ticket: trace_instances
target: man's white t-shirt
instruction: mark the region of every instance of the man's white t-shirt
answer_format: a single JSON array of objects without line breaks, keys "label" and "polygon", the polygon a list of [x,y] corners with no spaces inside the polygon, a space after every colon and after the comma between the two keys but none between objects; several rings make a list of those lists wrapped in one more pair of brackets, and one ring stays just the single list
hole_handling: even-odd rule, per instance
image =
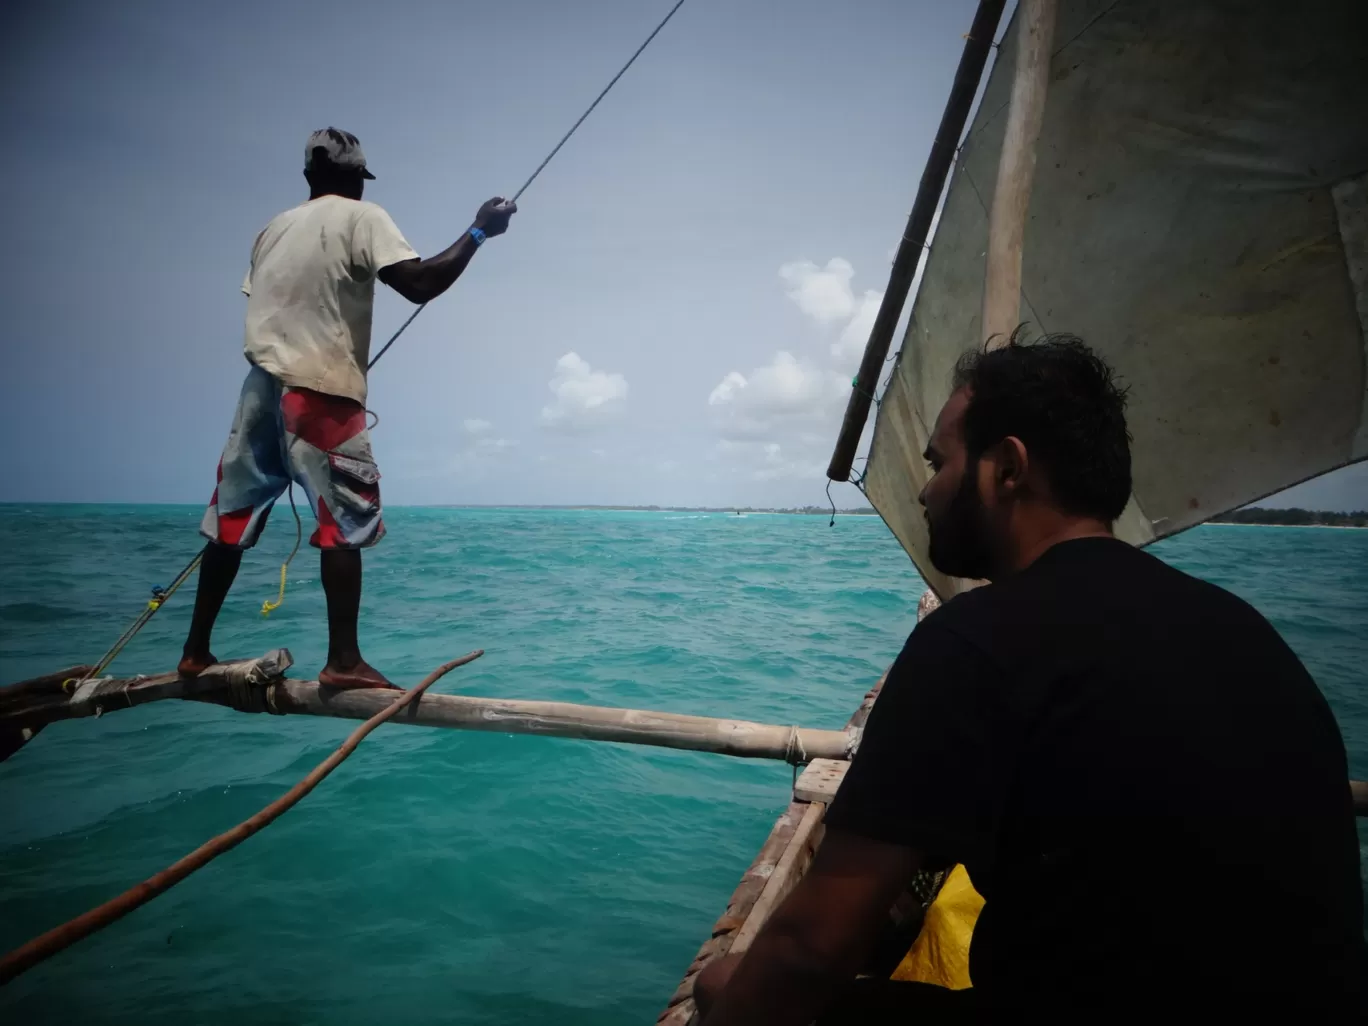
[{"label": "man's white t-shirt", "polygon": [[376,204],[327,194],[276,216],[257,237],[252,251],[251,266],[241,289],[248,299],[244,348],[247,359],[286,384],[365,402],[376,273],[385,267],[418,257],[388,214]]}]

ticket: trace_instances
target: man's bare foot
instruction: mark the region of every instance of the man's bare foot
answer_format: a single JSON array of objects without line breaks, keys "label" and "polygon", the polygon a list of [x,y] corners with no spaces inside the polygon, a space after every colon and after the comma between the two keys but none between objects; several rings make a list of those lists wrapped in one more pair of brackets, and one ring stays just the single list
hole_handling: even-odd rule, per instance
[{"label": "man's bare foot", "polygon": [[334,666],[331,662],[319,673],[318,680],[319,684],[340,689],[372,688],[385,688],[399,690],[380,673],[363,660],[359,660],[353,665],[345,669]]},{"label": "man's bare foot", "polygon": [[199,676],[203,671],[217,662],[216,658],[209,652],[202,655],[184,655],[178,664],[177,671],[183,677],[193,678]]}]

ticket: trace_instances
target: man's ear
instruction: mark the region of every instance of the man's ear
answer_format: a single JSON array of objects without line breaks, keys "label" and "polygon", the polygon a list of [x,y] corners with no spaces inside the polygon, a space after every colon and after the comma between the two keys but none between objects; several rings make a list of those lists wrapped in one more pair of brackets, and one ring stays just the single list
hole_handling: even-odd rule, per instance
[{"label": "man's ear", "polygon": [[1024,490],[1030,470],[1029,454],[1020,439],[1014,436],[1007,436],[995,447],[994,458],[994,485],[1000,495],[1006,497],[1019,495]]}]

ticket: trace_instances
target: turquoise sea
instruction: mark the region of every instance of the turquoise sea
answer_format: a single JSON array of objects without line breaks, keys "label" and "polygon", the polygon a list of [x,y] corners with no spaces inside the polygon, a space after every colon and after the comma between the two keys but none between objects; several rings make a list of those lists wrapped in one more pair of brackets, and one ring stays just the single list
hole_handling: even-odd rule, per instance
[{"label": "turquoise sea", "polygon": [[[0,991],[0,1019],[10,1023],[595,1024],[653,1023],[789,795],[789,767],[647,748],[385,726],[293,812],[161,898]],[[415,682],[437,663],[481,646],[488,654],[437,685],[446,692],[589,702],[838,728],[893,657],[913,623],[922,584],[878,518],[718,515],[422,508],[389,511],[390,537],[367,557],[362,649],[398,683]],[[198,704],[169,702],[51,727],[0,768],[0,944],[5,950],[125,889],[267,804],[327,755],[354,725],[344,721],[248,716]],[[194,507],[0,506],[0,681],[16,680],[95,658],[198,548]],[[1155,547],[1161,558],[1245,596],[1274,622],[1312,671],[1337,713],[1355,777],[1368,779],[1368,530],[1202,527]],[[248,657],[285,644],[305,676],[323,665],[323,601],[312,551],[300,554],[283,609],[262,619],[294,531],[280,514],[262,545],[249,556],[215,634],[219,657]],[[165,671],[174,665],[189,617],[190,592],[178,594],[115,664],[122,673]]]}]

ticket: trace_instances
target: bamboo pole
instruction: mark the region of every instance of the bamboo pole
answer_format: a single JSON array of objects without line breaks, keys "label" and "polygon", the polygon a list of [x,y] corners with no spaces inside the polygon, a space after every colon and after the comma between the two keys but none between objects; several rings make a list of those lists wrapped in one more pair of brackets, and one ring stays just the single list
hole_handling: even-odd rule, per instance
[{"label": "bamboo pole", "polygon": [[74,675],[71,671],[0,686],[0,725],[37,728],[59,720],[95,716],[155,701],[174,698],[196,698],[217,693],[230,694],[282,679],[293,661],[288,649],[273,650],[256,659],[215,664],[193,678],[185,677],[174,671],[157,675],[120,678],[105,677],[83,680],[67,686]]},{"label": "bamboo pole", "polygon": [[[395,723],[446,728],[629,743],[802,763],[815,758],[847,759],[853,750],[858,733],[650,711],[549,702],[428,694],[394,719]],[[102,715],[158,700],[189,699],[224,705],[239,711],[322,716],[365,720],[389,705],[394,692],[383,689],[338,690],[310,681],[285,679],[284,674],[293,661],[287,649],[277,649],[257,659],[214,665],[192,680],[173,674],[85,682],[72,694],[33,689],[29,681],[0,689],[0,727],[36,730],[56,720]]]},{"label": "bamboo pole", "polygon": [[1021,0],[1017,33],[1016,62],[1007,125],[1002,146],[990,220],[981,329],[981,334],[992,348],[1006,343],[1019,318],[1024,233],[1037,157],[1037,142],[1043,121],[1056,16],[1056,0]]},{"label": "bamboo pole", "polygon": [[[857,735],[845,730],[826,730],[642,710],[591,706],[557,702],[499,699],[430,694],[393,719],[395,723],[480,731],[638,744],[707,752],[740,757],[806,762],[814,758],[848,759]],[[360,719],[366,719],[387,702],[386,692],[368,689],[339,692],[310,682],[287,680],[272,687],[268,700],[276,712]]]},{"label": "bamboo pole", "polygon": [[[853,755],[874,690],[870,692],[852,724],[843,730],[826,730],[670,713],[566,703],[427,694],[392,720],[399,724],[624,743],[708,752],[730,756],[806,763],[817,758],[848,759]],[[283,679],[283,671],[292,662],[288,650],[277,649],[258,659],[216,666],[193,680],[170,674],[89,682],[73,696],[32,695],[31,681],[0,687],[0,730],[38,730],[52,721],[84,716],[95,716],[157,700],[179,698],[223,704],[241,711],[258,711],[364,720],[391,704],[395,692],[383,689],[337,690],[309,681]],[[1368,781],[1349,781],[1355,814],[1368,818]],[[245,710],[238,702],[243,695],[251,695],[251,708]]]}]

